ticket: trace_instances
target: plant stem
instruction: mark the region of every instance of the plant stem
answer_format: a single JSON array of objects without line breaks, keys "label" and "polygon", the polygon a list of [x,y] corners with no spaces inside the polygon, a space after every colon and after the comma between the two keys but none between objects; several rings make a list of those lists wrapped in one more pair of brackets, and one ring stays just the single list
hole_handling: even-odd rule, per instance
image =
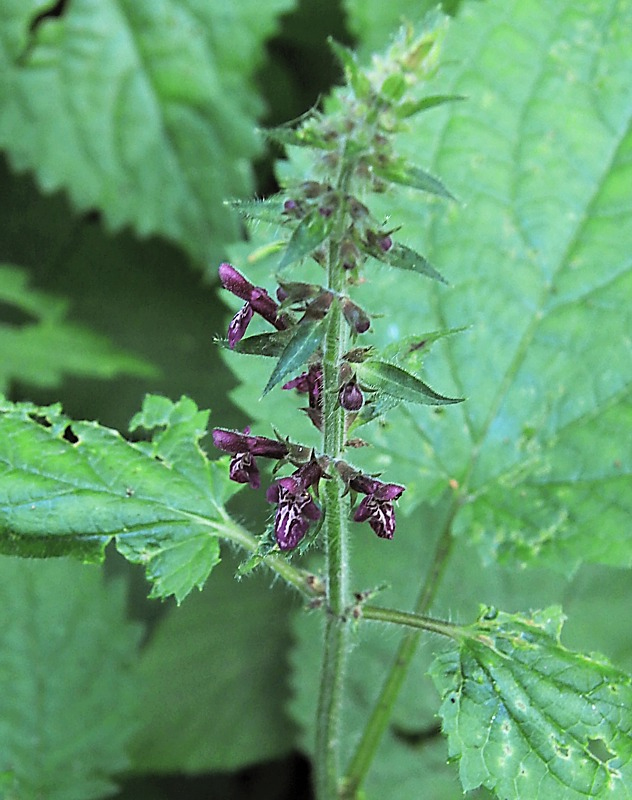
[{"label": "plant stem", "polygon": [[[381,691],[350,764],[344,782],[342,797],[350,800],[357,797],[357,792],[368,771],[392,714],[393,707],[398,696],[419,642],[420,630],[406,633],[401,642],[392,667],[382,687]],[[447,625],[442,622],[442,631],[430,626],[431,620],[422,616],[432,602],[440,583],[452,546],[451,526],[458,507],[455,501],[451,506],[436,547],[433,560],[415,606],[416,620],[429,623],[413,626],[449,635]],[[403,615],[398,611],[399,623],[410,625],[414,619],[413,615]],[[368,618],[376,619],[375,610],[364,608],[364,615]],[[396,621],[393,617],[384,621]],[[384,620],[384,611],[380,617]],[[409,617],[406,622],[402,617]]]},{"label": "plant stem", "polygon": [[[333,800],[338,797],[340,775],[339,754],[344,673],[347,653],[348,623],[346,616],[349,594],[348,533],[349,502],[345,494],[345,486],[336,471],[332,470],[331,478],[325,482],[323,494],[324,508],[324,530],[327,582],[326,605],[327,614],[316,725],[315,778],[317,800]],[[349,333],[338,302],[334,302],[329,310],[327,329],[323,346],[323,453],[335,460],[343,451],[345,439],[345,413],[338,402],[339,371],[342,358],[348,347]],[[338,223],[330,241],[328,263],[328,288],[337,294],[344,289],[344,276],[339,257],[339,244],[346,220],[345,197],[347,189],[349,170],[342,172],[338,182],[340,204]]]}]

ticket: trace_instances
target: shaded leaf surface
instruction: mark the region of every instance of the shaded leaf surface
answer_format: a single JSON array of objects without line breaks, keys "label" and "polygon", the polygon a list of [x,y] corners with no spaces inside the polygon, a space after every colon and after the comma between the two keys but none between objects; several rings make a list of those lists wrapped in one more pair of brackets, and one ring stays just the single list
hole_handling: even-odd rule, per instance
[{"label": "shaded leaf surface", "polygon": [[129,767],[127,749],[138,722],[137,681],[132,670],[141,631],[125,620],[125,598],[121,583],[103,584],[103,571],[64,560],[31,561],[0,557],[0,604],[3,611],[0,623],[0,790],[3,798],[66,800],[83,800],[108,796],[115,788],[112,778]]},{"label": "shaded leaf surface", "polygon": [[631,797],[632,766],[632,680],[610,665],[605,659],[580,655],[564,648],[558,641],[563,619],[559,608],[549,608],[528,618],[496,612],[484,614],[455,649],[440,656],[432,666],[432,675],[443,699],[441,711],[444,732],[448,735],[450,755],[458,758],[461,781],[466,792],[482,784],[494,790],[498,797],[511,798],[555,797],[567,800],[589,797]]},{"label": "shaded leaf surface", "polygon": [[86,328],[65,321],[65,303],[60,299],[29,289],[25,270],[9,265],[0,265],[0,302],[10,307],[18,316],[22,316],[21,324],[0,322],[0,391],[6,391],[11,380],[23,381],[36,386],[56,386],[67,373],[106,378],[122,373],[151,376],[156,373],[147,362],[116,349],[104,337],[94,334]]},{"label": "shaded leaf surface", "polygon": [[[191,596],[181,608],[171,610],[160,622],[143,654],[139,669],[143,685],[143,726],[135,740],[133,750],[134,770],[150,772],[201,772],[215,770],[230,770],[284,755],[292,746],[295,732],[284,712],[284,700],[287,694],[284,676],[285,653],[288,643],[287,615],[293,603],[286,591],[270,588],[268,575],[258,574],[236,582],[234,565],[229,560],[220,566],[202,593]],[[226,609],[230,607],[230,624],[227,624]]]},{"label": "shaded leaf surface", "polygon": [[209,463],[197,443],[205,428],[208,412],[199,412],[193,402],[185,398],[174,404],[164,398],[147,397],[143,411],[135,417],[135,426],[162,426],[152,442],[135,444],[125,441],[117,432],[90,422],[73,422],[65,417],[58,407],[40,408],[29,404],[2,403],[0,421],[0,549],[3,553],[30,556],[70,554],[86,560],[100,560],[107,542],[115,537],[118,550],[132,562],[144,564],[147,577],[154,583],[153,596],[175,595],[180,601],[196,586],[201,587],[213,566],[219,561],[219,532],[227,518],[222,504],[238,487],[229,483],[225,463]]},{"label": "shaded leaf surface", "polygon": [[141,235],[158,232],[180,244],[197,262],[218,261],[223,243],[238,235],[237,221],[222,201],[250,192],[251,180],[247,161],[259,150],[252,125],[261,108],[256,95],[244,79],[261,61],[263,39],[271,32],[277,15],[289,9],[290,0],[266,3],[210,4],[196,0],[149,2],[145,0],[109,0],[100,3],[79,0],[68,5],[61,17],[44,19],[30,35],[27,29],[37,10],[50,4],[4,4],[0,57],[6,77],[0,91],[0,143],[7,148],[16,169],[34,169],[44,190],[66,189],[79,210],[98,206],[113,229],[132,224]]}]

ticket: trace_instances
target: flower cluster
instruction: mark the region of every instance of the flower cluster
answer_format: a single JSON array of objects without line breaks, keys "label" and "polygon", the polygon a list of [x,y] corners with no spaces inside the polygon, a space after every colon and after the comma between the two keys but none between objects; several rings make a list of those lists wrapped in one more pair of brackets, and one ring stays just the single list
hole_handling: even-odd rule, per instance
[{"label": "flower cluster", "polygon": [[[294,549],[306,535],[312,523],[320,520],[322,513],[310,491],[317,493],[320,479],[328,478],[325,469],[329,461],[326,457],[316,458],[312,451],[306,456],[306,448],[266,437],[250,435],[247,428],[243,433],[217,428],[213,432],[213,441],[216,447],[232,455],[229,470],[230,478],[236,482],[250,485],[254,490],[260,487],[260,475],[255,457],[262,457],[297,464],[302,461],[294,473],[273,482],[266,492],[266,500],[276,505],[274,525],[274,535],[279,548],[284,551]],[[394,503],[404,491],[403,486],[383,482],[359,472],[343,461],[339,461],[334,465],[350,490],[366,495],[355,510],[353,518],[357,523],[367,521],[379,538],[392,539],[396,525]]]}]

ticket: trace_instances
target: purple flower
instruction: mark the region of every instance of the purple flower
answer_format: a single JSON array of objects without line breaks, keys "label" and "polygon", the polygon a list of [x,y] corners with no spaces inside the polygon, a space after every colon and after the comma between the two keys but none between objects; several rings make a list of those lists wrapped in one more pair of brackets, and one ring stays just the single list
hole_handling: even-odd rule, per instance
[{"label": "purple flower", "polygon": [[279,459],[284,458],[288,453],[288,447],[282,442],[264,437],[248,435],[248,429],[243,433],[218,428],[213,430],[212,435],[215,446],[224,451],[233,454],[229,467],[229,475],[232,480],[239,483],[247,483],[254,489],[258,489],[260,485],[260,476],[255,456]]},{"label": "purple flower", "polygon": [[251,320],[254,314],[254,310],[249,302],[246,302],[242,308],[235,316],[229,325],[227,335],[229,347],[233,349],[238,342],[242,339]]},{"label": "purple flower", "polygon": [[235,316],[228,327],[228,342],[231,349],[242,339],[255,312],[279,330],[285,330],[289,325],[289,318],[285,315],[279,315],[279,306],[269,295],[265,289],[253,285],[229,263],[222,263],[219,268],[219,275],[222,286],[236,296],[246,301],[241,310]]},{"label": "purple flower", "polygon": [[316,427],[320,430],[322,429],[322,413],[323,403],[322,399],[323,383],[322,367],[319,363],[309,367],[308,371],[287,382],[282,388],[287,390],[294,389],[300,393],[304,393],[308,395],[308,408],[304,409]]},{"label": "purple flower", "polygon": [[353,519],[358,522],[368,521],[375,533],[381,538],[392,539],[396,527],[395,510],[392,502],[399,498],[406,488],[396,484],[387,484],[364,475],[358,475],[350,480],[350,488],[366,494],[355,511]]},{"label": "purple flower", "polygon": [[370,328],[370,319],[364,310],[347,298],[343,298],[341,305],[342,311],[345,318],[350,327],[354,329],[358,333],[364,333]]},{"label": "purple flower", "polygon": [[274,528],[275,538],[281,550],[290,550],[296,547],[306,534],[312,522],[318,520],[321,516],[321,510],[315,502],[308,491],[309,487],[317,483],[323,475],[323,471],[314,459],[298,469],[293,475],[279,479],[269,487],[266,497],[269,502],[277,504],[275,515]]},{"label": "purple flower", "polygon": [[354,377],[351,380],[343,384],[339,392],[339,403],[341,407],[348,411],[354,412],[360,410],[364,402],[364,396]]}]

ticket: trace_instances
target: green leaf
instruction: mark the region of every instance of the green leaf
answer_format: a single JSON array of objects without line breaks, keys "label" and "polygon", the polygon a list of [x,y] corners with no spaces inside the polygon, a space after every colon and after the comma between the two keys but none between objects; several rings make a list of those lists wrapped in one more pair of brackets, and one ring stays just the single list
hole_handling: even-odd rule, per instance
[{"label": "green leaf", "polygon": [[293,336],[284,349],[263,391],[263,397],[288,374],[299,369],[317,349],[321,343],[324,333],[325,319],[306,319],[295,326]]},{"label": "green leaf", "polygon": [[279,266],[280,270],[308,256],[324,241],[331,231],[333,223],[333,216],[325,217],[317,209],[303,218],[294,230],[286,248]]},{"label": "green leaf", "polygon": [[121,582],[104,583],[102,570],[63,560],[30,561],[0,557],[0,604],[3,610],[0,633],[0,790],[3,798],[19,800],[80,800],[109,796],[116,788],[112,778],[130,767],[127,750],[138,725],[138,681],[132,669],[140,636],[139,627],[126,621],[126,599]]},{"label": "green leaf", "polygon": [[195,586],[201,587],[219,558],[219,534],[227,517],[222,505],[237,488],[230,485],[224,462],[209,463],[197,442],[205,427],[209,412],[199,412],[193,402],[185,398],[174,404],[164,398],[147,397],[142,412],[133,419],[134,426],[161,427],[151,442],[134,444],[124,440],[117,432],[90,422],[73,422],[62,414],[58,406],[42,408],[26,403],[0,403],[0,552],[24,556],[72,555],[87,560],[100,560],[107,542],[115,537],[117,549],[131,562],[143,564],[148,578],[153,582],[152,596],[162,597],[174,594],[179,603]]},{"label": "green leaf", "polygon": [[465,792],[484,784],[502,798],[531,800],[535,796],[577,799],[588,797],[629,797],[632,774],[632,678],[611,666],[604,657],[580,655],[564,648],[559,641],[563,618],[558,606],[525,617],[486,610],[476,624],[467,629],[456,647],[438,657],[430,671],[443,700],[440,711],[451,757],[459,759],[459,773]]},{"label": "green leaf", "polygon": [[353,51],[337,42],[331,36],[327,39],[329,45],[344,68],[347,82],[350,84],[355,94],[358,99],[369,99],[371,92],[371,85],[367,77],[361,70],[355,55]]},{"label": "green leaf", "polygon": [[438,394],[418,378],[395,365],[371,359],[358,365],[356,370],[359,381],[363,386],[386,394],[401,401],[416,403],[426,405],[446,405],[462,402],[464,398],[451,398]]},{"label": "green leaf", "polygon": [[226,348],[230,349],[234,352],[250,355],[259,355],[277,357],[281,355],[295,332],[293,328],[289,328],[284,330],[254,335],[243,339],[236,343],[235,348],[228,348],[227,339],[225,343]]},{"label": "green leaf", "polygon": [[[143,725],[136,738],[132,750],[134,770],[146,772],[202,772],[235,769],[285,755],[293,745],[293,737],[284,710],[288,689],[284,681],[286,651],[289,637],[287,614],[293,603],[287,593],[270,587],[269,576],[259,573],[239,581],[234,578],[234,564],[227,562],[221,565],[204,591],[194,595],[180,608],[170,610],[159,622],[148,645],[143,651],[140,669]],[[239,736],[234,735],[236,717],[239,721]],[[230,625],[226,624],[226,610],[230,609]]]},{"label": "green leaf", "polygon": [[228,204],[246,218],[252,220],[258,220],[278,225],[284,220],[284,200],[282,195],[274,195],[263,200],[232,200]]},{"label": "green leaf", "polygon": [[[625,33],[632,24],[632,7],[624,2],[611,17],[605,7],[558,4],[553,18],[540,0],[505,4],[492,0],[468,7],[451,25],[443,47],[450,59],[427,88],[430,93],[465,93],[472,99],[411,120],[402,144],[409,154],[424,152],[430,169],[440,171],[466,205],[443,210],[412,205],[407,194],[385,197],[371,211],[402,223],[410,244],[450,271],[451,289],[430,286],[425,292],[406,273],[373,275],[363,306],[382,310],[390,328],[375,327],[375,348],[430,328],[469,326],[465,333],[438,343],[424,365],[425,380],[469,401],[440,415],[412,407],[387,430],[368,430],[364,437],[378,448],[373,464],[412,462],[397,480],[408,485],[401,504],[438,499],[452,479],[458,483],[460,499],[453,530],[457,536],[477,541],[483,558],[523,564],[539,562],[569,573],[584,560],[627,566],[632,564],[629,518],[632,513],[632,452],[620,433],[631,426],[632,350],[630,344],[632,287],[629,176],[632,147],[632,58]],[[585,50],[583,29],[595,44],[595,59]],[[542,79],[530,80],[536,64]]]},{"label": "green leaf", "polygon": [[407,246],[395,243],[386,252],[378,247],[371,247],[366,251],[375,258],[391,266],[401,269],[416,272],[447,285],[447,281],[429,262],[426,258]]},{"label": "green leaf", "polygon": [[182,246],[199,263],[218,262],[224,244],[239,235],[237,220],[223,203],[224,199],[249,193],[252,181],[247,162],[260,150],[253,123],[262,108],[250,81],[263,56],[263,41],[273,30],[277,16],[291,8],[291,0],[275,0],[266,4],[245,0],[230,8],[188,0],[165,0],[158,4],[145,0],[106,0],[95,5],[89,0],[76,0],[58,17],[44,18],[29,34],[29,28],[38,11],[51,3],[4,3],[0,56],[5,79],[0,90],[0,144],[6,147],[16,170],[34,169],[43,190],[66,189],[77,209],[99,208],[113,231],[131,223],[140,235],[159,233]]},{"label": "green leaf", "polygon": [[425,97],[415,101],[406,101],[400,104],[396,109],[396,113],[399,118],[408,118],[419,113],[444,104],[461,101],[468,99],[463,95],[434,95]]},{"label": "green leaf", "polygon": [[107,378],[123,373],[148,377],[155,376],[156,370],[145,361],[119,350],[110,344],[105,337],[93,333],[84,327],[65,321],[66,304],[62,299],[29,289],[26,270],[0,263],[0,303],[6,304],[23,319],[17,324],[0,324],[0,391],[6,390],[12,380],[23,381],[35,386],[50,387],[60,385],[64,374],[71,374]]},{"label": "green leaf", "polygon": [[388,181],[417,189],[449,199],[457,200],[448,190],[441,181],[420,168],[403,161],[399,161],[385,166],[375,164],[372,165],[373,171],[378,177]]}]

